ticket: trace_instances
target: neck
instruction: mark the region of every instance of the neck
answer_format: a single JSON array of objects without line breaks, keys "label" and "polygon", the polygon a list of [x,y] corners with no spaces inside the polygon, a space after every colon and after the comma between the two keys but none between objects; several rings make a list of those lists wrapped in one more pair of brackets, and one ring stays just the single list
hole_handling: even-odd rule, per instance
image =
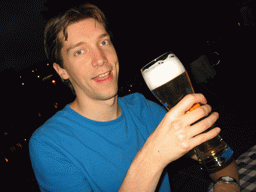
[{"label": "neck", "polygon": [[89,119],[96,121],[102,121],[102,122],[106,121],[110,121],[118,118],[121,114],[121,110],[118,104],[118,97],[116,94],[116,96],[108,100],[103,100],[81,99],[77,97],[74,102],[70,104],[70,107],[77,112],[83,116]]}]

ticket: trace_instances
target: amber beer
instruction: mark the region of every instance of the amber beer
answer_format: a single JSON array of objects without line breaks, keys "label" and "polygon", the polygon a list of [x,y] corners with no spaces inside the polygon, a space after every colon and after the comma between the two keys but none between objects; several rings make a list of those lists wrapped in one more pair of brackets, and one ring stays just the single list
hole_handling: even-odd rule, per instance
[{"label": "amber beer", "polygon": [[184,97],[188,94],[190,94],[194,92],[189,79],[187,72],[185,72],[180,75],[172,80],[171,80],[163,85],[158,87],[153,90],[152,91],[152,92],[165,107],[169,110],[173,107]]},{"label": "amber beer", "polygon": [[[194,93],[192,85],[188,75],[184,67],[178,58],[171,52],[164,54],[151,62],[144,67],[141,71],[144,79],[147,85],[152,92],[159,101],[169,110],[179,102],[183,98],[188,94]],[[194,149],[200,163],[209,171],[215,171],[224,165],[232,156],[233,152],[223,140],[219,135],[213,139],[202,144]],[[200,104],[196,104],[193,108],[187,112],[191,111],[200,106]]]}]

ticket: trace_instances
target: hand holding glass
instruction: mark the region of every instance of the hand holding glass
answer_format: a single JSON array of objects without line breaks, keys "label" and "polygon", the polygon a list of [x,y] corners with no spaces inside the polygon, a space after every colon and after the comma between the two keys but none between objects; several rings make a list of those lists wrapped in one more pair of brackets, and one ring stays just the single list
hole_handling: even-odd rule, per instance
[{"label": "hand holding glass", "polygon": [[[180,61],[171,51],[162,55],[149,63],[141,69],[142,74],[145,81],[148,87],[155,96],[164,106],[168,111],[179,102],[183,98],[188,94],[194,93],[194,91],[190,80],[188,74]],[[233,152],[223,140],[219,135],[217,137],[202,144],[195,148],[194,149],[199,161],[208,171],[212,172],[217,170],[221,168],[227,161],[231,159]],[[195,109],[201,105],[197,103],[186,113]]]}]

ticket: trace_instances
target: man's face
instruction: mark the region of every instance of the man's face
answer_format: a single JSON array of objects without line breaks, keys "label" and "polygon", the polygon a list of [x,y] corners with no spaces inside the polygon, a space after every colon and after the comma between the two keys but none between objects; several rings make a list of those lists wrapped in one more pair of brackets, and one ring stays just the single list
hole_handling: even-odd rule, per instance
[{"label": "man's face", "polygon": [[68,36],[66,41],[64,40],[64,36],[62,36],[63,46],[61,50],[64,65],[64,69],[58,67],[56,70],[63,79],[69,79],[74,87],[77,96],[87,97],[96,100],[108,100],[117,95],[118,84],[119,64],[116,52],[109,35],[103,25],[94,19],[90,18],[91,19],[86,19],[73,24],[67,27],[67,32]]}]

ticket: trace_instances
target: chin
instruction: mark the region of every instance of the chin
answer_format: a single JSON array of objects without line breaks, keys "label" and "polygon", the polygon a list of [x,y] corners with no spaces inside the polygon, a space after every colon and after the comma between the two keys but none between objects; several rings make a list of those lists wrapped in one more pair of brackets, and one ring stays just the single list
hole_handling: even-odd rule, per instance
[{"label": "chin", "polygon": [[109,100],[117,97],[118,95],[118,91],[117,90],[112,92],[107,93],[103,93],[98,95],[98,99],[101,100]]}]

